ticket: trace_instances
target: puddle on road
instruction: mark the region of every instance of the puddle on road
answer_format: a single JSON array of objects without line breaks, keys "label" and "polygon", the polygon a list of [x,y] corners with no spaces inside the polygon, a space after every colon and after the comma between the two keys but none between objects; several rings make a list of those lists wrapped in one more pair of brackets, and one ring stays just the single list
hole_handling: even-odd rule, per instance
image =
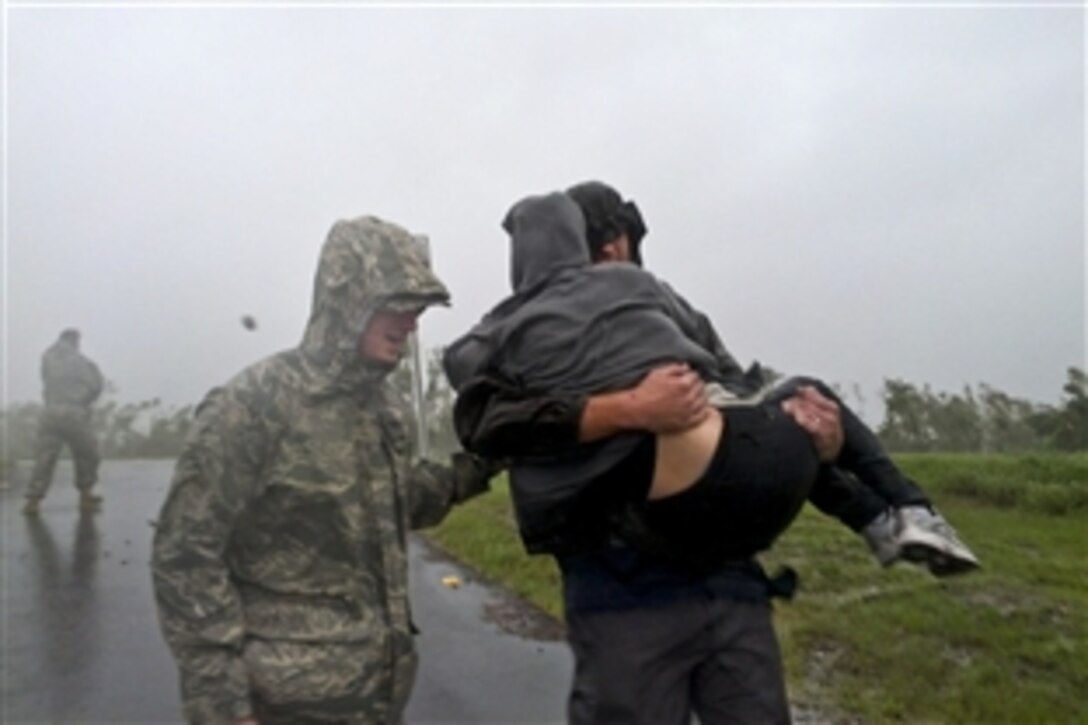
[{"label": "puddle on road", "polygon": [[484,618],[497,626],[505,632],[530,639],[542,641],[561,641],[565,639],[565,629],[562,624],[538,609],[533,605],[507,592],[502,592],[499,601],[486,604],[484,608]]},{"label": "puddle on road", "polygon": [[486,594],[480,602],[484,621],[494,625],[507,634],[538,641],[548,642],[563,641],[566,635],[564,625],[531,603],[483,577],[476,570],[451,556],[428,540],[419,537],[422,559],[428,563],[449,565],[465,572],[463,579],[465,585],[473,585]]}]

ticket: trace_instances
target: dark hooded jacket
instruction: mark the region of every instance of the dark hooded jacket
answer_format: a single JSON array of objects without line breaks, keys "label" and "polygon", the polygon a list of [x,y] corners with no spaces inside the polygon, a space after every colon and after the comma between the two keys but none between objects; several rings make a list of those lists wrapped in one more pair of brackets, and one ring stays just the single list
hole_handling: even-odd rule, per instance
[{"label": "dark hooded jacket", "polygon": [[68,341],[62,337],[44,352],[41,363],[41,375],[43,383],[43,397],[47,406],[60,406],[86,408],[92,405],[99,397],[103,389],[103,378],[97,366],[80,352],[78,346]]},{"label": "dark hooded jacket", "polygon": [[210,393],[201,404],[158,522],[152,553],[153,578],[162,629],[179,665],[185,714],[191,722],[219,723],[251,714],[254,693],[271,705],[300,700],[343,708],[342,720],[364,716],[368,722],[399,722],[415,667],[408,600],[406,531],[439,523],[453,503],[484,489],[488,471],[479,461],[458,455],[452,467],[415,459],[410,452],[406,415],[399,396],[386,381],[390,368],[367,363],[359,355],[359,340],[375,310],[385,307],[417,308],[447,301],[448,295],[406,230],[370,216],[336,223],[323,247],[315,280],[312,312],[301,345],[258,362]]},{"label": "dark hooded jacket", "polygon": [[[718,358],[696,342],[703,331],[702,318],[653,275],[629,263],[591,264],[586,244],[584,221],[578,207],[568,196],[559,193],[522,200],[509,211],[503,226],[511,235],[511,280],[515,293],[495,307],[474,329],[448,347],[444,362],[450,382],[459,390],[483,375],[509,380],[530,396],[554,393],[592,394],[630,387],[657,365],[672,362],[687,362],[708,380],[717,380],[721,369]],[[630,433],[579,446],[564,456],[520,461],[511,470],[511,483],[522,535],[529,550],[558,552],[568,546],[566,539],[574,513],[595,480],[630,454],[644,434]]]}]

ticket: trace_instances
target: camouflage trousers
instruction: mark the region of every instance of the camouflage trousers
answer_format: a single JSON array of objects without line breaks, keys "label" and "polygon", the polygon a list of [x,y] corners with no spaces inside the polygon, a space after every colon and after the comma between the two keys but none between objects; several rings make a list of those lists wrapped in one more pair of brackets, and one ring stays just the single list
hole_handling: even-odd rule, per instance
[{"label": "camouflage trousers", "polygon": [[35,448],[35,463],[27,493],[27,498],[43,498],[51,485],[56,464],[63,446],[67,445],[71,452],[75,468],[75,484],[81,493],[89,493],[96,481],[100,458],[97,441],[92,428],[90,410],[76,406],[45,406],[41,416]]},{"label": "camouflage trousers", "polygon": [[417,669],[417,657],[410,645],[397,647],[385,637],[377,637],[375,643],[304,643],[252,640],[245,646],[244,657],[249,673],[255,714],[261,725],[400,725]]}]

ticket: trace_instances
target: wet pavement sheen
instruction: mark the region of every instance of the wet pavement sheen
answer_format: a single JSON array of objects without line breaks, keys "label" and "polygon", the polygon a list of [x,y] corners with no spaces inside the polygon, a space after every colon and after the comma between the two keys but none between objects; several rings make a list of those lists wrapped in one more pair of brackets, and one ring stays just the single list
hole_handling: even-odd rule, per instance
[{"label": "wet pavement sheen", "polygon": [[[62,462],[38,518],[20,514],[27,466],[23,463],[20,480],[0,494],[2,565],[0,572],[0,703],[0,723],[180,723],[175,666],[159,634],[148,566],[152,526],[168,486],[173,464],[165,461],[107,461],[101,467],[99,492],[106,498],[102,512],[85,516],[78,511],[70,466]],[[487,613],[496,607],[516,606],[504,592],[476,584],[470,574],[413,539],[411,580],[414,618],[419,629],[420,672],[407,714],[408,725],[434,723],[558,723],[564,720],[565,697],[574,664],[565,642],[536,639],[502,630]],[[452,589],[441,581],[448,576],[457,576],[462,584]]]}]

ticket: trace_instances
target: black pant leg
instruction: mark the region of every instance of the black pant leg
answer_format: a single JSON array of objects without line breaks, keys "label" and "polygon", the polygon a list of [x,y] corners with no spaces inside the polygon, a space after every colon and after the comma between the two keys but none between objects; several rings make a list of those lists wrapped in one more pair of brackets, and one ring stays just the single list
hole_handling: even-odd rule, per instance
[{"label": "black pant leg", "polygon": [[779,646],[773,625],[773,610],[769,603],[717,599],[710,603],[716,613],[713,628],[707,633],[711,654],[698,668],[692,682],[693,706],[701,725],[783,725],[791,722]]},{"label": "black pant leg", "polygon": [[675,495],[647,502],[644,507],[647,530],[660,538],[662,554],[697,571],[712,571],[727,560],[749,557],[768,548],[795,518],[808,498],[819,467],[815,452],[808,434],[774,404],[755,407],[731,407],[724,409],[726,420],[723,437],[707,470],[691,487]]},{"label": "black pant leg", "polygon": [[818,379],[807,377],[793,377],[776,387],[768,397],[768,401],[779,402],[793,395],[799,386],[810,386],[839,405],[844,436],[844,445],[834,464],[853,474],[863,484],[889,505],[898,507],[908,505],[928,505],[929,501],[917,484],[902,474],[885,451],[878,438],[827,384]]},{"label": "black pant leg", "polygon": [[889,504],[843,469],[825,464],[821,466],[808,500],[824,514],[837,519],[855,532],[860,531],[888,507]]},{"label": "black pant leg", "polygon": [[703,602],[693,598],[684,598],[674,602],[615,610],[591,611],[566,611],[568,639],[575,657],[575,672],[568,704],[568,722],[572,725],[691,725],[690,681],[696,668],[707,656],[710,640],[708,635],[712,622]]}]

